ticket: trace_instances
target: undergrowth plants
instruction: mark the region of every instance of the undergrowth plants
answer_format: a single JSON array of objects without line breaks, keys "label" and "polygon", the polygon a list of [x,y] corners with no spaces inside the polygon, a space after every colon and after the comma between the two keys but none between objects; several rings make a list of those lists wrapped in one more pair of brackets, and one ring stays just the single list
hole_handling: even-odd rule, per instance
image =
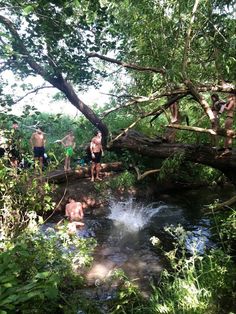
[{"label": "undergrowth plants", "polygon": [[41,182],[39,178],[33,178],[28,171],[24,170],[21,174],[16,177],[12,172],[12,169],[8,169],[3,163],[0,163],[0,202],[1,214],[0,229],[2,237],[15,237],[24,229],[31,220],[31,219],[35,214],[39,220],[41,215],[48,211],[52,210],[55,205],[52,200],[52,193],[55,188],[53,185],[49,185],[48,182]]},{"label": "undergrowth plants", "polygon": [[81,275],[79,275],[80,269],[87,266],[91,263],[92,259],[91,253],[96,245],[95,239],[91,238],[85,239],[68,235],[66,227],[56,230],[43,226],[43,217],[46,212],[53,209],[55,205],[52,201],[52,194],[54,187],[46,182],[31,177],[27,171],[17,176],[17,180],[11,169],[6,168],[1,162],[0,167],[0,208],[1,212],[0,221],[0,314],[23,313],[74,313],[75,311],[70,305],[70,303],[78,306],[80,299],[71,299],[71,291],[83,287],[83,280]]},{"label": "undergrowth plants", "polygon": [[[150,305],[152,309],[152,313],[201,314],[229,313],[235,306],[235,298],[234,294],[235,288],[235,283],[233,279],[236,274],[236,270],[232,258],[220,249],[213,249],[203,254],[196,250],[196,246],[189,252],[186,248],[186,243],[187,239],[190,235],[180,226],[176,227],[170,226],[164,229],[172,236],[174,247],[171,251],[164,253],[171,267],[171,270],[163,270],[159,287],[153,287],[154,292],[151,301]],[[153,237],[152,242],[156,245],[160,245],[160,240]]]},{"label": "undergrowth plants", "polygon": [[90,254],[96,243],[94,239],[81,239],[77,237],[71,237],[63,231],[57,232],[53,229],[48,229],[46,233],[42,233],[42,231],[33,231],[26,228],[25,232],[20,235],[13,241],[5,242],[0,258],[0,285],[1,289],[0,300],[0,313],[16,313],[16,310],[25,313],[55,313],[60,310],[69,303],[71,290],[82,286],[83,281],[81,276],[77,272],[78,268],[88,265],[91,261],[91,256]]}]

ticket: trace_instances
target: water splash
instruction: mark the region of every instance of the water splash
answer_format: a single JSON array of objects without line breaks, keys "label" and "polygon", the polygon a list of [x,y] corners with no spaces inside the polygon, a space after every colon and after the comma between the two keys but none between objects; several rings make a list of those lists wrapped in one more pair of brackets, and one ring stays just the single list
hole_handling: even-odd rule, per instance
[{"label": "water splash", "polygon": [[114,200],[110,200],[110,208],[111,212],[108,217],[108,218],[113,220],[116,226],[121,225],[125,226],[128,230],[133,232],[138,231],[144,228],[149,222],[153,216],[154,216],[162,210],[168,208],[168,206],[162,202],[154,203],[147,205],[140,204],[136,202],[131,198],[126,201],[122,202],[118,202]]}]

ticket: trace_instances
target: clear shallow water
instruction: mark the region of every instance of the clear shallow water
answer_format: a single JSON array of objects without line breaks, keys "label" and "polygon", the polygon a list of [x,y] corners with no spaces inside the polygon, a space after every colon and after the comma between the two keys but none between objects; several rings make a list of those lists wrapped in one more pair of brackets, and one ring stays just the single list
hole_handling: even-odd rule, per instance
[{"label": "clear shallow water", "polygon": [[106,280],[114,269],[120,268],[123,269],[126,275],[138,285],[145,295],[150,287],[150,281],[157,282],[160,274],[165,265],[162,257],[153,246],[150,240],[151,236],[156,236],[161,239],[164,247],[169,245],[172,240],[164,233],[164,227],[170,225],[176,226],[180,224],[188,231],[193,231],[187,238],[186,243],[186,249],[190,252],[197,251],[202,254],[206,247],[212,246],[210,230],[210,221],[199,214],[200,205],[193,210],[193,216],[190,215],[191,208],[172,198],[147,204],[131,198],[123,201],[111,200],[109,206],[109,214],[102,218],[86,217],[86,228],[92,229],[99,244],[95,253],[95,259],[88,276],[90,281],[102,280]]},{"label": "clear shallow water", "polygon": [[[87,273],[87,281],[90,286],[94,285],[98,282],[103,282],[108,278],[114,270],[119,268],[123,269],[126,275],[137,284],[144,293],[150,289],[149,280],[157,281],[160,273],[165,266],[162,257],[153,246],[150,240],[151,237],[156,236],[161,239],[165,249],[172,241],[164,231],[164,227],[170,225],[182,225],[186,231],[191,231],[186,240],[186,249],[190,252],[196,251],[202,254],[206,248],[212,247],[215,245],[211,238],[211,221],[202,214],[201,210],[205,205],[209,204],[219,197],[218,191],[204,189],[196,191],[186,191],[173,195],[163,195],[157,202],[139,202],[132,198],[121,201],[111,199],[109,206],[109,214],[95,217],[91,215],[85,215],[85,227],[77,231],[79,237],[95,237],[98,242],[98,246],[95,251],[93,264]],[[226,198],[228,193],[223,192]],[[104,294],[99,297],[103,298]]]}]

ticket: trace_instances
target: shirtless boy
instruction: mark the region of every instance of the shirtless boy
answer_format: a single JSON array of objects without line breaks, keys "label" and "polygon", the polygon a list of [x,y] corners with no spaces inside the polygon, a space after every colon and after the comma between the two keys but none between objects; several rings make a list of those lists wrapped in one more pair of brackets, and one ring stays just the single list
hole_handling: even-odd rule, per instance
[{"label": "shirtless boy", "polygon": [[[95,132],[95,137],[92,138],[90,145],[90,149],[92,161],[91,172],[91,181],[94,181],[95,177],[97,180],[103,180],[99,177],[101,166],[100,164],[101,158],[104,154],[102,146],[102,135],[100,131],[96,131],[98,132]],[[96,178],[95,176],[95,171],[96,172]]]},{"label": "shirtless boy", "polygon": [[75,138],[72,131],[69,131],[67,135],[61,140],[62,145],[65,147],[65,155],[66,155],[65,159],[64,170],[66,171],[70,171],[71,169],[70,165],[72,154],[73,156],[74,149],[76,144],[75,143]]},{"label": "shirtless boy", "polygon": [[45,144],[46,140],[43,132],[39,127],[32,135],[30,139],[30,141],[34,154],[34,156],[36,163],[39,161],[40,169],[40,173],[42,173],[43,165],[43,159],[45,151]]},{"label": "shirtless boy", "polygon": [[82,205],[80,202],[76,202],[74,198],[75,197],[70,196],[68,199],[69,203],[66,206],[65,210],[65,214],[68,218],[70,223],[69,223],[68,227],[69,231],[73,233],[75,232],[77,227],[84,226],[84,223],[80,221],[83,220],[84,216]]}]

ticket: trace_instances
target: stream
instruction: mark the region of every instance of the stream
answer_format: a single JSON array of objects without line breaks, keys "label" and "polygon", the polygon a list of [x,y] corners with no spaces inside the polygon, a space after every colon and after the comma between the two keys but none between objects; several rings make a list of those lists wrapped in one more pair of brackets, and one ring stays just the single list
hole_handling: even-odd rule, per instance
[{"label": "stream", "polygon": [[106,215],[93,216],[85,213],[85,226],[77,232],[79,237],[95,237],[98,243],[97,247],[94,254],[94,260],[92,265],[86,273],[86,277],[88,290],[84,292],[93,297],[91,290],[96,289],[96,298],[102,300],[112,298],[112,292],[111,287],[106,289],[104,284],[115,269],[122,269],[127,277],[135,283],[140,289],[144,297],[150,296],[150,282],[158,283],[160,272],[165,266],[165,262],[162,255],[151,243],[150,238],[154,236],[160,238],[165,249],[170,248],[172,240],[167,235],[164,231],[164,227],[168,225],[182,225],[186,231],[191,231],[191,235],[187,239],[186,244],[186,248],[190,253],[193,248],[202,254],[206,248],[214,247],[216,245],[212,239],[211,228],[213,221],[209,216],[204,216],[201,211],[204,206],[213,202],[221,196],[221,200],[231,197],[234,191],[232,187],[224,189],[220,188],[205,188],[197,190],[185,191],[162,195],[158,200],[146,201],[140,201],[130,198],[122,200],[111,199],[109,205]]}]

